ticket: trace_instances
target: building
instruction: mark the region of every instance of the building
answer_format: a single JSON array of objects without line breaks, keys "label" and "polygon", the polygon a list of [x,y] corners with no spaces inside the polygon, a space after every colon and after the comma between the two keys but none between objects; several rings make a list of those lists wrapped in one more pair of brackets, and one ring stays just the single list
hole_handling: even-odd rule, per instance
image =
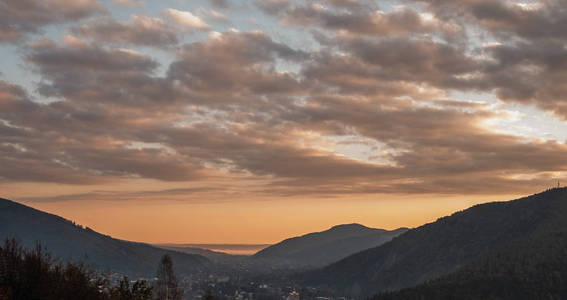
[{"label": "building", "polygon": [[300,300],[300,296],[299,293],[298,293],[294,290],[288,295],[287,300]]}]

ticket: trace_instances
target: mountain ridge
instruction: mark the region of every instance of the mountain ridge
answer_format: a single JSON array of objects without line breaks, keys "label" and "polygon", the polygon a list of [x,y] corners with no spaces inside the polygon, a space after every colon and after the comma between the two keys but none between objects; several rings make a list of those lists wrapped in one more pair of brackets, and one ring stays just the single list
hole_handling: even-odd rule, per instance
[{"label": "mountain ridge", "polygon": [[400,228],[390,231],[382,229],[371,228],[360,224],[353,223],[336,225],[324,231],[314,232],[286,239],[262,250],[253,255],[251,259],[268,261],[272,263],[294,267],[320,267],[339,260],[349,255],[384,243],[396,236],[407,230],[407,228]]},{"label": "mountain ridge", "polygon": [[59,216],[38,210],[11,200],[0,198],[0,225],[0,238],[4,239],[14,237],[20,240],[24,247],[31,248],[39,240],[55,257],[65,261],[80,261],[93,266],[102,271],[110,271],[133,275],[141,275],[146,276],[154,274],[160,258],[164,254],[169,254],[175,263],[178,272],[187,274],[199,271],[206,268],[210,265],[210,261],[203,256],[162,249],[145,243],[122,240],[96,232],[90,228],[77,225],[71,221]]},{"label": "mountain ridge", "polygon": [[515,200],[479,204],[408,231],[394,238],[389,242],[377,247],[362,251],[321,269],[299,275],[305,283],[329,288],[359,297],[371,295],[378,292],[395,290],[415,285],[450,273],[483,255],[518,240],[527,239],[552,232],[558,228],[567,229],[567,188],[558,188]]}]

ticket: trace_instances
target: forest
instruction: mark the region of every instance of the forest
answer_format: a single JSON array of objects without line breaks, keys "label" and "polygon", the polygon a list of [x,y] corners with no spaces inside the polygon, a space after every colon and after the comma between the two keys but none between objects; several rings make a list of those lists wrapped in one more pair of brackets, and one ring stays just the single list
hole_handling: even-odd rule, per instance
[{"label": "forest", "polygon": [[468,264],[451,274],[425,283],[412,288],[403,289],[399,291],[379,294],[373,297],[372,300],[453,299],[567,299],[567,231],[551,233],[542,237],[513,243],[504,248],[485,255],[472,263]]}]

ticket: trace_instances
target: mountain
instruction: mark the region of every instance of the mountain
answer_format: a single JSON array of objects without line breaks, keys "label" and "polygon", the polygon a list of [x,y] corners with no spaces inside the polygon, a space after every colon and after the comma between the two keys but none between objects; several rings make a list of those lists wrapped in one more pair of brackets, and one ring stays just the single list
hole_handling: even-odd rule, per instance
[{"label": "mountain", "polygon": [[206,257],[213,258],[220,256],[227,256],[225,255],[244,257],[250,256],[267,247],[271,244],[197,244],[171,244],[154,244],[159,247],[163,248],[181,251],[182,252],[200,254]]},{"label": "mountain", "polygon": [[369,228],[359,224],[346,224],[335,226],[325,231],[307,234],[302,236],[290,238],[262,250],[252,256],[252,259],[259,261],[264,261],[276,266],[301,267],[321,267],[337,261],[354,253],[383,244],[407,230],[406,228],[402,228],[391,231],[380,229]]},{"label": "mountain", "polygon": [[247,258],[247,256],[241,255],[235,255],[222,252],[214,251],[202,248],[187,246],[180,244],[155,244],[154,246],[164,249],[189,254],[193,254],[200,255],[214,262],[224,266],[231,266],[236,263],[240,262]]},{"label": "mountain", "polygon": [[406,232],[383,245],[357,253],[322,269],[298,275],[305,284],[322,286],[355,296],[367,296],[383,291],[390,291],[417,285],[426,281],[446,275],[486,255],[516,244],[549,236],[557,232],[567,231],[567,188],[557,188],[524,198],[506,202],[496,202],[478,205]]},{"label": "mountain", "polygon": [[169,250],[190,254],[195,254],[203,256],[213,260],[217,259],[221,260],[233,256],[227,253],[214,251],[202,248],[187,246],[180,244],[154,244],[156,247]]},{"label": "mountain", "polygon": [[79,261],[103,271],[110,271],[135,276],[154,276],[161,256],[166,253],[170,255],[174,263],[175,270],[180,274],[190,274],[208,267],[211,263],[208,259],[202,256],[161,249],[147,244],[132,242],[116,239],[96,232],[89,228],[76,225],[72,222],[58,216],[47,213],[4,199],[0,199],[0,239],[16,237],[25,248],[32,248],[38,240],[50,251],[53,256],[64,261]]},{"label": "mountain", "polygon": [[480,299],[567,299],[567,231],[550,233],[549,234],[536,239],[514,243],[494,253],[488,254],[448,275],[427,282],[415,287],[374,296],[372,300],[401,300]]}]

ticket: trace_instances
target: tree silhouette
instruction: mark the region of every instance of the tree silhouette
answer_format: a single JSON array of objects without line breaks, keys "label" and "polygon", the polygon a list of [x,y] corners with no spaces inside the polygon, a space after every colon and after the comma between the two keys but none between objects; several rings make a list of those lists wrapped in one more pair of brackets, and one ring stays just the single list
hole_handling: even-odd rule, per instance
[{"label": "tree silhouette", "polygon": [[[147,285],[145,281],[135,281],[132,286],[127,277],[123,278],[117,286],[111,287],[107,278],[79,263],[68,262],[64,264],[51,258],[50,253],[38,242],[34,249],[24,249],[16,238],[5,239],[4,244],[0,244],[0,300],[9,299],[75,300],[147,300],[152,299],[152,288]],[[171,300],[180,298],[167,298]]]},{"label": "tree silhouette", "polygon": [[130,282],[127,276],[124,276],[117,286],[111,289],[110,294],[110,300],[147,300],[152,299],[152,288],[147,285],[145,281],[137,281],[130,287]]},{"label": "tree silhouette", "polygon": [[64,264],[54,261],[48,251],[38,242],[35,248],[29,250],[22,247],[16,239],[5,239],[4,245],[0,245],[0,299],[23,299],[70,300],[74,299],[93,300],[107,300],[107,295],[101,292],[100,287],[107,283],[93,271],[89,270],[81,264],[71,263]]},{"label": "tree silhouette", "polygon": [[162,257],[158,266],[157,275],[157,280],[155,294],[157,300],[178,300],[182,299],[183,291],[179,289],[177,280],[173,269],[173,265],[171,257],[167,254],[164,254]]},{"label": "tree silhouette", "polygon": [[204,299],[207,300],[215,300],[215,297],[212,291],[211,290],[207,290],[206,294],[204,295]]}]

